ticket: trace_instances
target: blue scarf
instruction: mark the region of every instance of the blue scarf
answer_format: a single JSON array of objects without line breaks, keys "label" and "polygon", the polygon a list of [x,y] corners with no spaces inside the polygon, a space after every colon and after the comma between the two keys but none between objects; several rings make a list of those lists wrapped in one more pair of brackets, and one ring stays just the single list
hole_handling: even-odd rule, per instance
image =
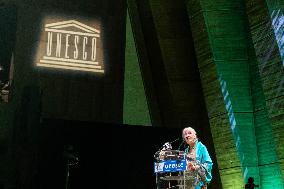
[{"label": "blue scarf", "polygon": [[[205,183],[202,181],[201,181],[196,185],[196,189],[200,189],[204,184],[208,184],[212,180],[212,176],[211,172],[213,164],[213,163],[207,150],[206,146],[199,141],[197,139],[196,144],[196,162],[197,162],[205,169],[206,173]],[[188,153],[190,149],[190,146],[188,146],[185,150],[185,154],[189,154]]]}]

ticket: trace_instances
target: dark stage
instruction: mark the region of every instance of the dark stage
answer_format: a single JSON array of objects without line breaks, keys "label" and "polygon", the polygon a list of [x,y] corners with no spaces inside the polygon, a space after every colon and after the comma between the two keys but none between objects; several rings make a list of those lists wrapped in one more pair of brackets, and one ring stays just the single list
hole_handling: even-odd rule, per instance
[{"label": "dark stage", "polygon": [[[165,142],[172,141],[179,137],[181,133],[180,129],[158,128],[153,127],[137,126],[121,125],[98,123],[92,123],[73,121],[51,120],[44,120],[42,123],[42,131],[40,151],[39,172],[40,188],[64,188],[64,184],[66,180],[64,169],[64,162],[62,156],[64,149],[64,145],[69,144],[74,145],[74,153],[79,159],[79,164],[70,167],[69,184],[69,189],[84,188],[113,188],[150,189],[155,188],[155,177],[153,165],[154,163],[154,154]],[[176,141],[177,144],[173,144],[173,149],[177,147],[181,141]]]}]

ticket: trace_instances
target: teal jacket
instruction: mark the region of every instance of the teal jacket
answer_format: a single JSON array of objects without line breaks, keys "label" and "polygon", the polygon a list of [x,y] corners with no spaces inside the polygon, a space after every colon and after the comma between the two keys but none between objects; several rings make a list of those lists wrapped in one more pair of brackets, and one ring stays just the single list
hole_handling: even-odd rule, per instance
[{"label": "teal jacket", "polygon": [[[199,141],[197,139],[196,144],[196,162],[205,169],[206,174],[205,174],[206,176],[204,181],[200,180],[197,184],[195,188],[198,189],[199,189],[206,183],[204,183],[205,181],[208,185],[212,179],[212,175],[211,172],[213,164],[213,163],[207,150],[206,146]],[[185,150],[185,154],[188,154],[189,150],[189,145]]]}]

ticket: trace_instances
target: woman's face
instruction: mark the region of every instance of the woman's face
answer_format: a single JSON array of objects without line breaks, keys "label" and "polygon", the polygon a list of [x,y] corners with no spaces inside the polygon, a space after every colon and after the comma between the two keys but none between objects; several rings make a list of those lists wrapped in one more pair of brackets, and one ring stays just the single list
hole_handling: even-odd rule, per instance
[{"label": "woman's face", "polygon": [[183,137],[187,144],[193,144],[195,142],[196,138],[196,134],[194,130],[192,129],[185,129],[183,132]]}]

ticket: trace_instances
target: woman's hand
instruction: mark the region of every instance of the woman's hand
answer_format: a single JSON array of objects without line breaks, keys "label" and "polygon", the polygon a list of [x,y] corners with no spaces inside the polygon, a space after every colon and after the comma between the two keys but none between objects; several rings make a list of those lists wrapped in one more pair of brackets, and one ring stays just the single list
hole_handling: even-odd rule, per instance
[{"label": "woman's hand", "polygon": [[187,168],[192,171],[194,171],[198,169],[200,167],[193,162],[188,162],[187,164]]}]

